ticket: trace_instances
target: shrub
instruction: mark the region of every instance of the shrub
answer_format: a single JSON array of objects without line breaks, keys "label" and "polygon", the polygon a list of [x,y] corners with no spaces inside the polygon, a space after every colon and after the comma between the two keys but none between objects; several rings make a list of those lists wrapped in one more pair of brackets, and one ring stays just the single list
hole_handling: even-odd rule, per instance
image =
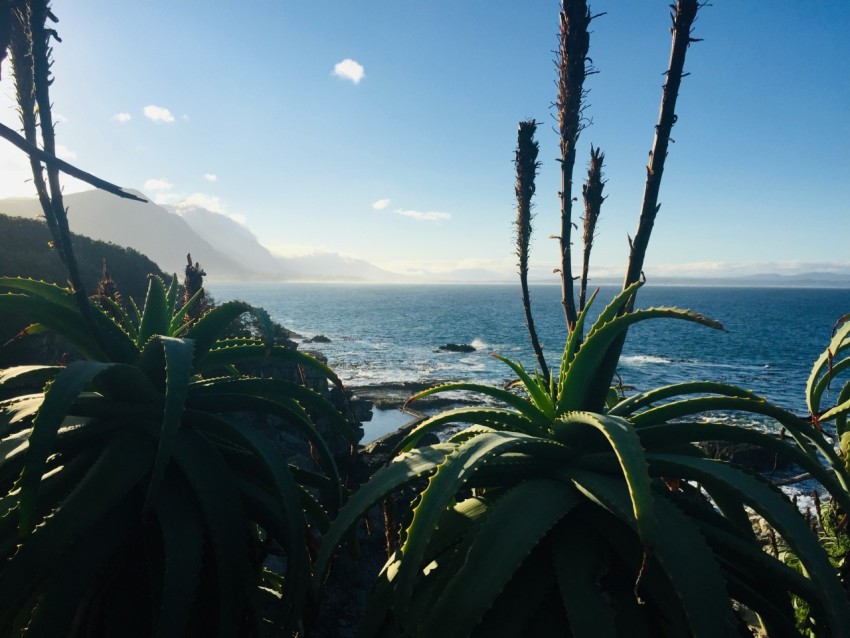
[{"label": "shrub", "polygon": [[[0,498],[3,504],[0,520],[0,631],[14,635],[26,627],[28,635],[253,635],[297,630],[308,592],[311,564],[308,550],[340,502],[341,486],[335,462],[311,417],[323,417],[353,443],[357,440],[343,416],[317,392],[289,381],[240,375],[235,366],[248,361],[275,361],[308,367],[337,383],[335,373],[311,357],[262,339],[220,339],[216,337],[242,313],[253,313],[270,335],[270,322],[265,312],[238,301],[221,304],[192,324],[183,321],[198,297],[178,306],[176,278],[167,286],[155,276],[136,319],[114,304],[118,321],[90,302],[98,333],[89,332],[71,291],[27,279],[0,278],[0,287],[15,291],[0,295],[0,312],[16,310],[36,321],[30,331],[49,329],[61,333],[87,358],[64,366],[22,366],[0,371]],[[318,462],[315,468],[293,467],[286,462],[287,453],[246,421],[249,414],[267,418],[308,440]],[[283,574],[274,573],[263,565],[273,553],[282,560]]]},{"label": "shrub", "polygon": [[[499,388],[463,383],[445,385],[420,393],[414,399],[436,392],[468,390],[499,400],[507,408],[481,407],[455,409],[426,420],[405,440],[395,461],[379,472],[344,505],[325,539],[317,565],[318,583],[337,543],[371,506],[400,488],[427,479],[403,531],[401,548],[384,566],[362,628],[363,635],[496,635],[659,636],[747,634],[741,606],[756,611],[769,635],[796,635],[792,595],[808,601],[817,628],[843,636],[850,622],[850,605],[832,566],[805,520],[778,487],[755,473],[704,457],[695,443],[710,440],[756,444],[788,457],[818,479],[846,509],[848,477],[830,444],[813,425],[741,389],[726,384],[699,382],[672,385],[624,399],[612,395],[603,411],[588,411],[592,380],[611,342],[631,324],[653,318],[678,318],[720,329],[719,323],[688,311],[663,307],[620,314],[641,284],[628,287],[601,313],[580,346],[577,339],[591,303],[583,311],[563,353],[560,371],[549,383],[503,358],[522,381],[523,396]],[[804,576],[763,550],[750,522],[748,508],[759,514],[802,561]],[[794,438],[796,445],[765,432],[700,417],[715,411],[741,411],[770,417]],[[419,437],[448,423],[464,423],[470,426],[439,445],[415,449]],[[824,469],[816,454],[828,458],[834,468]]]}]

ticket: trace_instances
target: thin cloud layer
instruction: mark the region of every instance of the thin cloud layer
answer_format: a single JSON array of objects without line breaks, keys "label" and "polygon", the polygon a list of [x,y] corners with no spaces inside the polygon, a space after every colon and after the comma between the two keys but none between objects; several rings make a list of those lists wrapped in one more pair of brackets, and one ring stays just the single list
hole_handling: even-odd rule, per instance
[{"label": "thin cloud layer", "polygon": [[385,198],[374,201],[371,206],[375,210],[382,210],[386,208],[390,204],[391,200],[388,198]]},{"label": "thin cloud layer", "polygon": [[173,114],[167,108],[154,105],[146,105],[143,110],[144,115],[153,122],[162,123],[171,123],[175,121]]},{"label": "thin cloud layer", "polygon": [[337,77],[351,81],[355,84],[359,84],[365,76],[365,70],[362,65],[350,58],[347,58],[336,64],[335,63],[333,74]]},{"label": "thin cloud layer", "polygon": [[451,214],[444,212],[440,212],[432,211],[426,212],[414,210],[410,210],[396,209],[394,212],[399,215],[413,219],[417,221],[430,222],[438,223],[443,221],[447,221],[451,219]]},{"label": "thin cloud layer", "polygon": [[126,112],[120,112],[111,116],[110,120],[120,123],[124,123],[129,122],[132,118],[131,114]]},{"label": "thin cloud layer", "polygon": [[146,180],[144,185],[145,191],[158,191],[169,190],[173,188],[173,184],[168,181],[164,178],[153,178]]},{"label": "thin cloud layer", "polygon": [[206,181],[213,182],[217,181],[217,174],[207,173],[203,176]]}]

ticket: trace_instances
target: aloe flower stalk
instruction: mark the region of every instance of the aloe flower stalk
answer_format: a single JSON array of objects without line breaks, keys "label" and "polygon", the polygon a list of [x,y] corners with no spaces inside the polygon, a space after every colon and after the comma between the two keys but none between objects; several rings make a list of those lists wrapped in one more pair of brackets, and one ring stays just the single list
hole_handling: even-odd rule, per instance
[{"label": "aloe flower stalk", "polygon": [[601,206],[606,197],[602,194],[605,182],[602,178],[602,169],[604,162],[604,153],[598,148],[591,147],[590,159],[587,178],[582,190],[584,203],[583,232],[583,261],[579,299],[579,313],[585,308],[590,256],[598,220],[601,213]]},{"label": "aloe flower stalk", "polygon": [[534,138],[537,122],[532,119],[519,123],[517,147],[515,157],[515,164],[517,176],[515,190],[517,201],[517,252],[519,273],[522,291],[522,298],[526,321],[531,341],[543,376],[548,384],[549,372],[535,328],[531,309],[528,285],[528,263],[530,236],[532,232],[531,219],[532,199],[536,189],[535,180],[540,164],[537,160],[540,145]]},{"label": "aloe flower stalk", "polygon": [[589,44],[589,27],[591,16],[585,0],[563,0],[560,15],[559,47],[556,60],[558,71],[557,119],[560,137],[561,189],[559,194],[561,202],[561,226],[560,237],[562,300],[568,329],[572,331],[576,323],[577,313],[574,297],[571,258],[572,202],[572,177],[576,154],[576,146],[582,127],[582,105],[585,94],[583,86],[587,74],[593,71],[587,67]]},{"label": "aloe flower stalk", "polygon": [[[650,236],[660,206],[658,202],[661,180],[669,146],[672,128],[676,121],[675,107],[682,78],[686,55],[690,43],[701,40],[691,37],[692,28],[701,4],[696,0],[677,0],[672,12],[672,46],[662,97],[658,122],[655,127],[655,134],[646,173],[645,187],[638,227],[634,240],[630,241],[630,253],[623,289],[642,279],[642,270]],[[603,405],[605,397],[605,391],[614,375],[626,337],[624,332],[611,345],[605,356],[604,365],[600,367],[596,381],[598,392],[593,404]],[[627,313],[633,309],[634,298],[622,310]]]}]

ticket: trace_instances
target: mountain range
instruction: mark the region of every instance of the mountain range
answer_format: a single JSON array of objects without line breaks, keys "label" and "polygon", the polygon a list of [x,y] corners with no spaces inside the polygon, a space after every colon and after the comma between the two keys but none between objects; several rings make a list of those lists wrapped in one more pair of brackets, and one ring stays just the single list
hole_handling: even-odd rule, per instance
[{"label": "mountain range", "polygon": [[[373,281],[394,282],[407,280],[406,276],[381,269],[363,260],[353,259],[334,253],[318,253],[296,257],[278,257],[262,245],[251,231],[227,216],[199,207],[182,207],[160,206],[150,201],[142,202],[118,198],[97,189],[64,196],[70,227],[74,233],[134,249],[148,256],[165,272],[182,273],[188,254],[204,268],[211,280],[298,280]],[[41,218],[42,214],[37,198],[8,198],[0,200],[0,212],[13,217]],[[147,197],[138,191],[129,191],[141,197]]]},{"label": "mountain range", "polygon": [[[320,281],[410,283],[516,283],[515,275],[483,269],[465,269],[439,274],[401,274],[382,269],[364,260],[351,258],[335,253],[321,252],[295,257],[283,257],[272,254],[249,229],[226,215],[195,206],[161,206],[149,201],[142,202],[119,198],[97,189],[65,196],[71,230],[77,234],[137,250],[150,258],[166,273],[183,273],[188,254],[203,267],[211,280],[252,281]],[[721,276],[649,276],[650,283],[658,285],[683,285],[780,287],[835,287],[850,288],[850,273],[820,272],[815,271],[798,274],[736,274],[731,270]],[[0,214],[34,219],[43,217],[36,198],[0,198]],[[532,283],[557,283],[557,279],[542,272],[531,275]],[[621,284],[621,278],[596,277],[591,284]],[[144,198],[144,193],[130,191]]]}]

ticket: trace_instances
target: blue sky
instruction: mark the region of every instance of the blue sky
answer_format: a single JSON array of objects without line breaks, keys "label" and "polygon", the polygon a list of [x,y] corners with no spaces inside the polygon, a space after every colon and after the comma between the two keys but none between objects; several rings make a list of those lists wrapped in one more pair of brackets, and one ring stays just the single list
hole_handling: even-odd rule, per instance
[{"label": "blue sky", "polygon": [[[63,42],[55,46],[54,102],[62,153],[80,167],[169,204],[189,199],[244,222],[268,247],[287,254],[324,250],[359,257],[401,273],[481,267],[507,273],[513,269],[513,155],[518,120],[533,117],[543,122],[532,263],[538,276],[546,277],[557,262],[556,242],[546,237],[559,229],[557,142],[552,110],[558,2],[524,2],[364,0],[297,2],[293,0],[117,3],[57,0],[54,5]],[[647,274],[717,274],[824,269],[850,272],[850,76],[850,2],[718,0],[701,12],[694,35],[705,39],[690,49],[674,134],[660,198],[662,204],[647,258]],[[608,12],[592,23],[591,56],[600,73],[588,78],[590,127],[581,134],[575,181],[582,179],[591,142],[606,152],[607,194],[593,260],[593,275],[620,275],[624,269],[628,234],[634,234],[670,43],[667,1],[592,3],[593,13]],[[22,155],[8,144],[0,144],[0,197],[29,194]],[[11,77],[5,72],[0,87],[0,122],[14,123]]]}]

